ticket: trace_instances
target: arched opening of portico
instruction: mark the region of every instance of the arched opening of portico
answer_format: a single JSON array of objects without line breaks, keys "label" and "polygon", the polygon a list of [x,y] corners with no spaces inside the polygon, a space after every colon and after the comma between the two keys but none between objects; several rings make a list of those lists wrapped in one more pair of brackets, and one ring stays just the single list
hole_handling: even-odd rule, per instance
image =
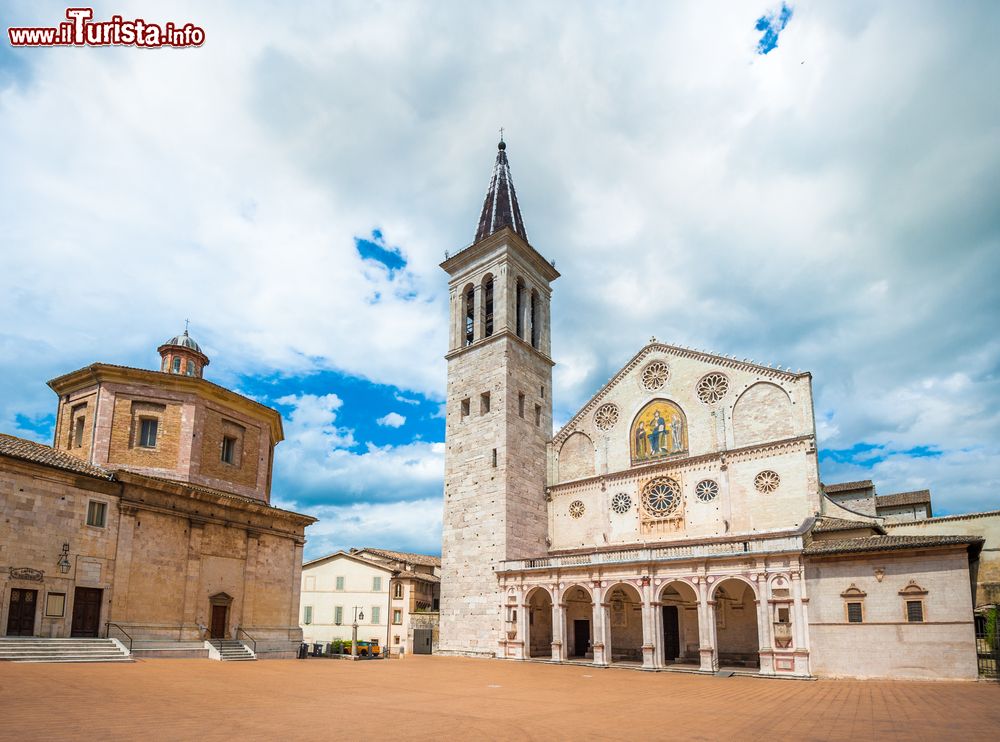
[{"label": "arched opening of portico", "polygon": [[720,667],[759,667],[759,643],[757,612],[757,603],[755,590],[744,580],[730,578],[718,583],[713,592],[717,642],[718,663]]},{"label": "arched opening of portico", "polygon": [[538,657],[551,658],[552,654],[553,628],[552,623],[552,599],[547,590],[541,587],[536,587],[528,594],[528,657]]},{"label": "arched opening of portico", "polygon": [[699,646],[700,642],[698,623],[698,599],[695,590],[687,583],[680,581],[667,583],[661,590],[660,596],[663,637],[662,638],[664,664],[700,664]]},{"label": "arched opening of portico", "polygon": [[592,644],[593,640],[593,601],[588,590],[580,586],[572,586],[565,591],[563,599],[566,614],[565,639],[566,654],[569,659],[593,658]]},{"label": "arched opening of portico", "polygon": [[642,602],[640,594],[633,586],[623,583],[611,587],[606,594],[607,616],[610,623],[610,634],[611,644],[609,658],[612,663],[629,662],[642,663],[643,632],[642,621]]}]

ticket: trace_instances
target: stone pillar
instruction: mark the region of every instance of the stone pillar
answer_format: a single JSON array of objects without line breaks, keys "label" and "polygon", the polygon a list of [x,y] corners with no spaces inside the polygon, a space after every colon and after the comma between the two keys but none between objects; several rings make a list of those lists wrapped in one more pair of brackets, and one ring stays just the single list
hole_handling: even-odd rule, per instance
[{"label": "stone pillar", "polygon": [[484,336],[485,313],[484,308],[484,291],[481,283],[478,282],[474,284],[474,300],[473,325],[473,338],[474,342],[482,340]]},{"label": "stone pillar", "polygon": [[657,666],[656,659],[656,647],[663,642],[656,641],[656,635],[654,629],[653,603],[652,598],[653,588],[649,577],[642,577],[641,596],[642,602],[641,609],[643,638],[642,649],[642,662],[643,669],[652,670]]},{"label": "stone pillar", "polygon": [[255,592],[255,584],[259,543],[259,534],[248,530],[246,536],[246,557],[244,569],[243,604],[242,615],[239,624],[241,628],[253,627],[253,612]]},{"label": "stone pillar", "polygon": [[606,666],[610,658],[610,628],[609,624],[607,606],[603,601],[603,595],[599,587],[595,586],[594,590],[595,594],[593,605],[592,634],[593,660],[595,665]]},{"label": "stone pillar", "polygon": [[762,593],[761,599],[755,601],[755,608],[758,628],[759,662],[759,670],[761,674],[774,674],[772,633],[771,628],[770,603],[765,598],[766,585],[758,583],[758,588]]},{"label": "stone pillar", "polygon": [[201,560],[201,547],[205,522],[189,518],[189,539],[185,572],[185,584],[182,620],[178,640],[190,640],[206,638],[198,628],[199,624],[207,626],[210,618],[205,612],[207,605],[199,606],[198,602],[200,582]]},{"label": "stone pillar", "polygon": [[[654,668],[658,669],[666,667],[665,650],[663,638],[664,634],[663,628],[662,607],[663,603],[655,599],[651,604],[652,626],[654,650]],[[679,620],[684,617],[679,615]]]},{"label": "stone pillar", "polygon": [[120,518],[116,551],[112,603],[109,621],[123,623],[128,620],[128,601],[130,573],[133,554],[133,548],[136,519],[136,508],[132,506],[122,503],[119,507]]},{"label": "stone pillar", "polygon": [[711,586],[703,578],[698,581],[699,600],[698,607],[700,657],[701,661],[700,666],[701,671],[714,673],[718,670],[717,637],[715,618],[715,602],[709,599]]},{"label": "stone pillar", "polygon": [[[300,599],[302,582],[301,573],[302,568],[304,541],[295,540],[293,544],[292,571],[292,587],[289,607],[288,620],[289,631],[288,640],[296,645],[290,649],[297,649],[298,645],[302,640],[303,634],[299,621]],[[387,617],[387,621],[391,621],[391,614]]]},{"label": "stone pillar", "polygon": [[556,662],[561,662],[564,658],[566,611],[566,605],[561,602],[561,597],[553,601],[552,608],[552,660]]},{"label": "stone pillar", "polygon": [[512,315],[509,311],[509,303],[508,299],[509,293],[509,272],[505,264],[499,267],[497,271],[494,275],[494,334],[497,334],[510,326],[509,320]]},{"label": "stone pillar", "polygon": [[808,630],[808,598],[803,595],[806,587],[799,571],[793,571],[791,575],[793,603],[793,614],[792,618],[795,653],[794,657],[795,673],[799,675],[807,676],[811,675]]}]

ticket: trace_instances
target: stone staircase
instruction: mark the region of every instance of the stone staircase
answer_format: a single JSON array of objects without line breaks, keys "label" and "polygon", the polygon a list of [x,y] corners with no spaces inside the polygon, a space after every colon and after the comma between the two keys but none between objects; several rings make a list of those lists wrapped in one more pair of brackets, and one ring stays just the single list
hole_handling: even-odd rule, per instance
[{"label": "stone staircase", "polygon": [[86,638],[1,637],[0,642],[0,661],[47,663],[112,662],[129,662],[133,661],[127,649],[120,643],[113,639]]},{"label": "stone staircase", "polygon": [[209,642],[211,646],[210,655],[211,659],[217,659],[223,661],[255,661],[257,658],[255,654],[247,645],[240,641],[236,640],[224,640],[214,639]]}]

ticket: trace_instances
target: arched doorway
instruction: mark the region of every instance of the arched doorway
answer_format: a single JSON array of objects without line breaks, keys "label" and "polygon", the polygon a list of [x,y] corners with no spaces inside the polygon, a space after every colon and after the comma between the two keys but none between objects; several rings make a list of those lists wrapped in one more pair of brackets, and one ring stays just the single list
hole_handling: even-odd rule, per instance
[{"label": "arched doorway", "polygon": [[528,656],[550,658],[552,654],[553,629],[552,624],[552,601],[549,592],[540,586],[530,590],[527,603],[528,607]]},{"label": "arched doorway", "polygon": [[698,625],[698,599],[695,590],[685,582],[675,581],[667,584],[663,587],[660,594],[663,656],[662,660],[666,665],[679,664],[700,665],[700,639]]},{"label": "arched doorway", "polygon": [[593,640],[592,620],[593,616],[593,602],[589,591],[583,587],[575,585],[570,587],[564,592],[563,603],[565,607],[566,623],[565,630],[566,634],[565,639],[566,655],[568,659],[576,659],[593,658],[592,644]]},{"label": "arched doorway", "polygon": [[752,586],[742,580],[730,578],[718,583],[713,592],[713,598],[715,602],[715,615],[718,661],[720,667],[759,667],[759,643],[756,593]]},{"label": "arched doorway", "polygon": [[642,621],[642,600],[638,592],[633,586],[622,583],[610,588],[607,593],[608,616],[611,642],[609,658],[612,663],[642,663],[643,632]]}]

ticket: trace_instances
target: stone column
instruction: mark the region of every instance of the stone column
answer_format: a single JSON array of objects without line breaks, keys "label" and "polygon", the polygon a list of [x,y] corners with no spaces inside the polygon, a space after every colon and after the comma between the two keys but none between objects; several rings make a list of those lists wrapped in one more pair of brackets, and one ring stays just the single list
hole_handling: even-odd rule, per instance
[{"label": "stone column", "polygon": [[201,548],[204,532],[205,521],[189,519],[189,541],[187,555],[183,609],[182,618],[178,639],[183,640],[187,639],[192,640],[206,638],[198,628],[199,624],[207,626],[210,617],[203,613],[207,606],[199,606],[198,602],[200,582],[201,560]]},{"label": "stone column", "polygon": [[[294,540],[293,545],[292,572],[291,576],[292,586],[288,617],[288,641],[296,645],[289,648],[295,650],[302,639],[303,633],[299,621],[300,599],[302,583],[301,573],[302,569],[304,540]],[[387,617],[387,621],[391,621],[391,615]]]},{"label": "stone column", "polygon": [[793,571],[791,575],[793,604],[793,639],[795,651],[795,673],[800,675],[809,676],[811,672],[809,657],[810,656],[808,630],[808,598],[803,595],[805,591],[805,585],[799,571]]},{"label": "stone column", "polygon": [[642,649],[642,668],[650,670],[657,666],[656,659],[656,647],[663,642],[656,642],[654,628],[653,603],[652,598],[653,588],[649,577],[642,577],[641,596],[642,602],[641,609],[643,638]]},{"label": "stone column", "polygon": [[[654,668],[658,669],[666,666],[665,651],[663,636],[664,636],[662,614],[662,604],[659,600],[651,602],[652,624],[652,630],[654,639],[653,643],[655,648],[654,653]],[[679,616],[679,621],[682,617],[683,616]]]},{"label": "stone column", "polygon": [[474,284],[474,301],[473,324],[473,338],[474,342],[481,340],[484,336],[485,313],[484,308],[484,291],[481,283],[478,282]]},{"label": "stone column", "polygon": [[136,519],[136,507],[122,503],[118,506],[120,515],[116,549],[112,603],[109,621],[123,623],[128,620],[128,600],[130,573],[133,554],[133,548]]},{"label": "stone column", "polygon": [[245,629],[254,625],[253,612],[255,593],[255,584],[259,543],[259,533],[248,530],[246,536],[246,557],[244,569],[243,604],[242,616],[239,623],[240,627]]},{"label": "stone column", "polygon": [[593,660],[595,665],[607,666],[610,656],[610,623],[608,619],[608,607],[603,601],[603,595],[599,586],[594,586],[592,633]]},{"label": "stone column", "polygon": [[766,585],[758,583],[758,589],[762,592],[761,599],[755,600],[755,608],[758,628],[759,660],[759,669],[761,674],[773,674],[774,670],[772,634],[771,627],[770,604],[766,598]]},{"label": "stone column", "polygon": [[564,658],[565,635],[566,613],[566,605],[561,602],[561,596],[552,602],[552,660],[556,662],[561,662]]},{"label": "stone column", "polygon": [[510,327],[510,321],[511,314],[509,310],[509,272],[507,266],[502,264],[494,275],[494,335]]},{"label": "stone column", "polygon": [[702,577],[698,582],[699,601],[698,606],[700,667],[703,672],[714,672],[718,670],[717,642],[715,619],[715,601],[709,600],[710,586]]}]

